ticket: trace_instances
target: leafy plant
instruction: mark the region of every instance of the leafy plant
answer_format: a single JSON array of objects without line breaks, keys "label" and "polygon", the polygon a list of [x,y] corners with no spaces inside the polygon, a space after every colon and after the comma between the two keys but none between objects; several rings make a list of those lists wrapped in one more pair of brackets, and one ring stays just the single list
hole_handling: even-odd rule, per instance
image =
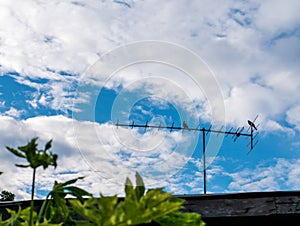
[{"label": "leafy plant", "polygon": [[[19,207],[18,211],[16,211],[8,209],[7,210],[11,217],[8,219],[4,221],[3,222],[0,218],[0,225],[7,226],[27,226],[32,225],[31,220],[32,220],[33,223],[37,218],[37,213],[34,211],[32,211],[31,207],[28,207],[24,209],[21,209],[21,207]],[[45,219],[42,223],[38,223],[35,225],[44,226],[60,226],[63,224],[61,223],[53,224],[47,221],[47,219]],[[32,212],[32,219],[29,218]]]},{"label": "leafy plant", "polygon": [[71,217],[71,212],[67,202],[66,196],[69,195],[78,199],[82,203],[85,197],[92,197],[92,194],[80,188],[73,185],[76,181],[84,177],[79,177],[74,179],[73,179],[63,183],[59,183],[55,181],[53,188],[47,196],[45,201],[44,201],[38,216],[37,222],[45,221],[46,220],[53,223],[56,222],[63,221],[69,225],[75,223]]},{"label": "leafy plant", "polygon": [[26,168],[30,166],[33,170],[32,182],[31,197],[31,207],[29,223],[30,226],[32,225],[33,206],[34,206],[33,200],[34,200],[35,181],[36,173],[36,169],[41,166],[45,169],[51,166],[57,167],[57,158],[58,156],[50,151],[52,144],[52,140],[49,140],[46,144],[44,150],[40,150],[36,147],[38,147],[37,141],[38,137],[35,137],[29,142],[24,146],[19,146],[17,150],[13,148],[7,146],[6,149],[18,157],[23,158],[27,160],[29,164],[25,165],[21,164],[14,164],[18,167]]},{"label": "leafy plant", "polygon": [[32,188],[31,195],[31,200],[35,199],[34,198],[35,178],[36,173],[36,169],[41,166],[45,169],[49,167],[47,166],[53,165],[56,169],[57,165],[57,155],[48,150],[51,148],[52,144],[52,140],[48,141],[45,146],[44,150],[38,150],[37,146],[39,145],[36,142],[38,138],[36,137],[31,140],[27,145],[18,147],[18,150],[15,149],[7,146],[6,148],[12,153],[18,157],[23,158],[27,160],[29,164],[28,165],[18,164],[14,164],[18,167],[26,168],[30,166],[33,170]]},{"label": "leafy plant", "polygon": [[[55,181],[52,191],[50,191],[43,203],[38,213],[33,210],[32,206],[24,209],[19,208],[18,211],[7,209],[8,213],[10,214],[10,218],[4,221],[0,217],[0,225],[6,226],[19,225],[24,226],[37,225],[43,226],[50,225],[48,226],[69,225],[76,225],[76,221],[72,219],[71,215],[74,214],[67,202],[66,196],[69,195],[83,202],[85,196],[91,197],[92,195],[86,191],[73,185],[76,181],[84,177],[79,177],[68,181],[64,183],[59,183]],[[30,215],[32,216],[30,220]]]},{"label": "leafy plant", "polygon": [[171,193],[164,192],[162,188],[151,189],[145,193],[145,187],[142,179],[140,175],[136,172],[136,181],[139,186],[134,187],[131,181],[127,177],[125,188],[126,197],[123,201],[119,201],[117,196],[112,196],[106,197],[100,194],[100,198],[91,198],[82,203],[78,200],[70,200],[70,202],[77,214],[83,217],[86,221],[77,222],[77,225],[84,225],[115,226],[138,225],[146,223],[156,222],[164,226],[178,225],[183,226],[187,225],[192,226],[203,226],[204,224],[199,214],[193,213],[184,213],[180,212],[184,200],[179,198],[173,197]]}]

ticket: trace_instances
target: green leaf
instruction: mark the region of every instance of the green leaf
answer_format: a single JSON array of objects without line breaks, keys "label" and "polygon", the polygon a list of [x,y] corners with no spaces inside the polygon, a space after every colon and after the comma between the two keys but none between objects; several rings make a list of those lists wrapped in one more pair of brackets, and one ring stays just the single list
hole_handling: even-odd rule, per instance
[{"label": "green leaf", "polygon": [[29,225],[30,219],[30,215],[31,211],[33,215],[32,214],[33,223],[36,220],[37,214],[35,211],[32,211],[31,207],[27,207],[27,208],[21,210],[20,214],[20,218],[26,222],[27,223],[29,223],[26,225]]},{"label": "green leaf", "polygon": [[96,199],[92,197],[84,202],[85,203],[82,203],[78,200],[70,200],[70,203],[73,209],[77,214],[77,215],[82,217],[87,220],[87,221],[92,223],[92,225],[104,225],[100,222],[102,222],[102,215],[100,214],[98,201]]},{"label": "green leaf", "polygon": [[8,150],[15,155],[22,158],[26,158],[26,156],[21,152],[13,148],[6,146],[7,151]]},{"label": "green leaf", "polygon": [[90,196],[91,198],[92,194],[78,187],[74,186],[69,186],[64,189],[66,193],[73,196],[77,198],[81,201],[83,202],[83,200],[84,196]]},{"label": "green leaf", "polygon": [[84,177],[80,177],[67,181],[63,183],[59,183],[55,180],[53,188],[48,194],[46,200],[43,204],[40,211],[38,218],[39,223],[42,219],[44,215],[48,220],[52,219],[51,223],[58,222],[59,219],[63,218],[66,226],[70,224],[70,222],[74,223],[74,221],[71,217],[71,211],[68,205],[67,201],[65,197],[68,195],[70,195],[76,198],[82,203],[84,202],[84,196],[88,196],[91,197],[92,195],[88,192],[80,188],[73,185],[77,180],[85,178]]},{"label": "green leaf", "polygon": [[[43,166],[44,169],[52,165],[56,168],[57,164],[57,160],[58,156],[56,154],[52,154],[52,152],[47,152],[51,147],[52,140],[48,141],[46,145],[45,146],[45,150],[38,150],[37,147],[37,137],[35,137],[29,142],[24,146],[19,146],[17,150],[13,148],[9,147],[6,147],[10,152],[19,157],[24,158],[28,161],[30,167],[34,169],[40,167],[38,166]],[[25,165],[18,164],[19,167],[25,167]]]},{"label": "green leaf", "polygon": [[45,220],[41,223],[35,225],[40,226],[59,226],[63,225],[63,222],[59,223],[52,223],[46,219],[43,219]]},{"label": "green leaf", "polygon": [[126,196],[125,199],[131,199],[132,201],[136,201],[136,197],[134,188],[132,183],[130,179],[127,176],[125,184],[125,192]]},{"label": "green leaf", "polygon": [[173,197],[171,193],[167,193],[161,188],[151,189],[145,194],[144,189],[145,189],[143,181],[139,174],[136,174],[136,186],[135,188],[129,178],[126,178],[125,187],[126,198],[119,202],[117,196],[106,197],[100,194],[100,198],[97,199],[93,197],[82,202],[78,200],[70,200],[71,206],[79,216],[83,217],[84,221],[78,223],[77,225],[85,225],[85,222],[89,222],[91,225],[112,226],[117,226],[138,225],[155,221],[165,226],[177,225],[189,226],[187,225],[196,226],[203,226],[203,222],[202,222],[199,214],[193,213],[181,213],[180,211],[185,200],[179,198]]},{"label": "green leaf", "polygon": [[195,213],[183,213],[179,211],[176,211],[164,216],[159,218],[155,220],[156,222],[163,226],[203,226],[206,224],[201,220],[201,216],[199,214]]},{"label": "green leaf", "polygon": [[70,185],[75,183],[79,180],[84,179],[84,177],[78,177],[74,179],[72,179],[63,183],[60,183],[61,186],[65,187],[66,185]]},{"label": "green leaf", "polygon": [[13,210],[11,210],[7,208],[6,207],[6,211],[10,214],[10,218],[9,218],[1,223],[3,224],[1,225],[7,226],[5,225],[9,226],[11,225],[16,226],[20,226],[21,224],[20,220],[19,220],[21,212],[21,208],[20,205],[17,212]]},{"label": "green leaf", "polygon": [[96,201],[98,201],[97,204],[101,215],[101,219],[103,223],[107,222],[107,224],[111,225],[115,225],[115,224],[120,221],[116,218],[115,213],[116,206],[118,202],[118,198],[115,194],[115,196],[110,196],[106,197],[101,194],[101,198]]},{"label": "green leaf", "polygon": [[142,178],[138,172],[136,172],[136,184],[135,193],[138,201],[139,199],[140,201],[140,198],[144,195],[145,191],[145,186]]},{"label": "green leaf", "polygon": [[50,149],[52,146],[52,139],[50,140],[46,143],[44,151],[45,150],[46,151]]}]

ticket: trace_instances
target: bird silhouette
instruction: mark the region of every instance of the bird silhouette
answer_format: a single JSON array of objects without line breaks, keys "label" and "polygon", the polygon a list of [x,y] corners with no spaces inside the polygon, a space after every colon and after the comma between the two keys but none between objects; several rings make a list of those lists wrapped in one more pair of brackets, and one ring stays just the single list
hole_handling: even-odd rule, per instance
[{"label": "bird silhouette", "polygon": [[183,129],[188,129],[188,126],[184,120],[183,123]]},{"label": "bird silhouette", "polygon": [[255,125],[252,121],[248,120],[248,125],[249,123],[250,127],[254,128],[256,131],[257,129]]}]

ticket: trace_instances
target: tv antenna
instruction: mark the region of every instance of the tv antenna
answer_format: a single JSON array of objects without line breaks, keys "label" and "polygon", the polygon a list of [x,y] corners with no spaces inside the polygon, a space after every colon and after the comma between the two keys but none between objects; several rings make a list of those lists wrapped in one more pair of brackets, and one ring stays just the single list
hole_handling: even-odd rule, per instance
[{"label": "tv antenna", "polygon": [[174,122],[172,122],[171,126],[155,125],[149,125],[147,120],[145,124],[135,124],[133,120],[131,123],[125,124],[119,123],[119,120],[115,125],[118,127],[142,128],[144,127],[145,133],[148,128],[157,129],[165,129],[171,132],[176,130],[200,132],[202,133],[202,152],[203,158],[202,156],[203,162],[203,191],[205,195],[207,191],[206,186],[206,136],[210,133],[221,134],[225,134],[227,138],[227,136],[231,136],[235,143],[239,137],[249,137],[249,142],[247,146],[249,146],[249,151],[246,153],[249,154],[253,149],[258,142],[256,139],[258,132],[258,128],[259,124],[255,125],[255,121],[258,119],[258,114],[253,121],[248,120],[248,129],[244,133],[245,127],[239,127],[235,130],[232,126],[229,130],[223,130],[223,126],[218,130],[212,129],[211,125],[207,128],[198,126],[194,128],[189,128],[187,123],[183,120],[182,126],[174,126]]}]

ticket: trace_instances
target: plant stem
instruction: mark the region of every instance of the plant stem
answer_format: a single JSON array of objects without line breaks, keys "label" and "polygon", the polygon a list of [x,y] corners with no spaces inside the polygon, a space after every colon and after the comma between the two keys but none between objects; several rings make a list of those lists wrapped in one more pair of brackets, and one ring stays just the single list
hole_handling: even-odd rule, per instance
[{"label": "plant stem", "polygon": [[36,172],[36,168],[34,168],[33,171],[32,186],[31,198],[32,202],[34,199],[35,185],[35,180]]},{"label": "plant stem", "polygon": [[31,198],[31,204],[30,213],[29,226],[32,226],[32,221],[33,213],[34,203],[33,199],[34,201],[34,194],[35,184],[36,168],[33,168],[33,174],[32,183]]},{"label": "plant stem", "polygon": [[43,203],[39,212],[38,217],[36,222],[38,223],[36,224],[39,224],[41,220],[44,213],[45,211],[45,214],[49,206],[49,202],[48,200],[50,196],[51,193],[49,193],[46,198],[43,202]]}]

